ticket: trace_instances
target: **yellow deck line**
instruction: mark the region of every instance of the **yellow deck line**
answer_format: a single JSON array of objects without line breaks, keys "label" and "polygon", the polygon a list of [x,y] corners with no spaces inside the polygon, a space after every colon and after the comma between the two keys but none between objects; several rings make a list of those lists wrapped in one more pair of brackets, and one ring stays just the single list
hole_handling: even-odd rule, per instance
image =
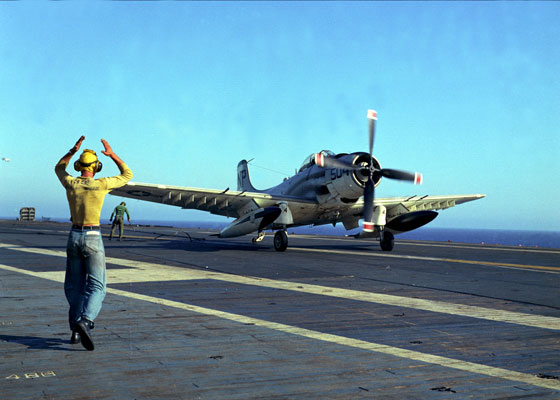
[{"label": "yellow deck line", "polygon": [[560,267],[541,266],[520,264],[504,263],[484,261],[480,261],[456,259],[443,258],[419,256],[414,256],[394,254],[390,254],[378,252],[365,252],[359,251],[318,249],[298,247],[290,247],[290,250],[309,252],[325,253],[336,254],[357,255],[373,257],[398,258],[405,259],[410,259],[424,261],[449,262],[456,263],[471,264],[513,268],[526,269],[531,269],[547,271],[560,272]]},{"label": "yellow deck line", "polygon": [[436,247],[466,249],[479,250],[500,251],[521,252],[526,253],[549,254],[560,255],[560,250],[550,250],[549,248],[525,247],[491,244],[474,244],[462,242],[453,242],[441,244],[440,243],[422,242],[414,242],[406,240],[406,239],[398,242],[399,245],[413,246]]},{"label": "yellow deck line", "polygon": [[[259,319],[188,304],[130,292],[116,289],[108,288],[107,292],[112,294],[184,310],[228,320],[247,325],[248,324],[311,339],[388,355],[432,364],[464,371],[474,374],[488,376],[560,391],[560,381],[543,379],[533,375],[445,357],[433,355],[401,348],[320,332],[298,327]],[[45,273],[25,270],[0,264],[0,269],[21,273],[45,279]],[[64,275],[58,274],[61,279],[55,279],[61,283]]]},{"label": "yellow deck line", "polygon": [[[442,243],[442,241],[426,241],[407,239],[398,240],[399,246],[404,245],[434,247],[457,248],[466,249],[500,251],[529,252],[560,255],[560,250],[556,250],[548,248],[522,247],[510,245],[488,244],[480,244],[454,241],[446,243]],[[376,239],[350,239],[349,237],[333,236],[310,235],[300,234],[294,234],[291,236],[298,238],[322,240],[344,241],[347,243],[358,242],[366,244],[371,244],[376,243]]]},{"label": "yellow deck line", "polygon": [[[189,268],[177,267],[131,260],[107,257],[107,263],[129,267],[133,269],[114,270],[110,268],[107,272],[107,280],[109,284],[136,282],[172,281],[202,279],[209,279],[229,282],[305,293],[381,304],[460,316],[546,329],[560,330],[560,318],[555,317],[530,314],[454,303],[369,292],[292,282],[206,271]],[[65,252],[11,245],[7,245],[0,243],[0,247],[7,247],[11,249],[26,252],[65,257]],[[43,272],[45,278],[59,274],[63,274],[63,272]]]}]

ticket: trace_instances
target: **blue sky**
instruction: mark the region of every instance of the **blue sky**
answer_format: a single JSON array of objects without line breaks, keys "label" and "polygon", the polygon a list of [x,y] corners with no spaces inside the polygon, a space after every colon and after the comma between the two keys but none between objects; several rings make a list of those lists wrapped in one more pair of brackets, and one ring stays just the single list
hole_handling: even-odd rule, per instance
[{"label": "blue sky", "polygon": [[[378,197],[424,194],[434,195],[484,193],[488,198],[444,211],[431,225],[441,227],[558,230],[560,218],[556,205],[560,192],[560,146],[560,2],[304,2],[116,2],[70,3],[0,2],[0,157],[10,157],[10,162],[0,161],[0,216],[15,218],[21,206],[35,206],[38,216],[65,218],[69,215],[64,191],[52,170],[56,162],[82,134],[86,136],[83,147],[101,151],[100,138],[107,139],[117,154],[134,170],[134,181],[206,188],[236,188],[236,166],[239,160],[254,158],[251,174],[256,188],[272,187],[298,168],[305,157],[324,148],[342,152],[367,151],[367,108],[375,108],[379,115],[374,153],[383,166],[423,172],[425,183],[421,187],[384,180],[375,192]],[[217,219],[211,214],[128,200],[133,219]],[[102,217],[107,218],[120,199],[107,196]],[[105,164],[101,177],[118,173],[111,161],[100,155]]]}]

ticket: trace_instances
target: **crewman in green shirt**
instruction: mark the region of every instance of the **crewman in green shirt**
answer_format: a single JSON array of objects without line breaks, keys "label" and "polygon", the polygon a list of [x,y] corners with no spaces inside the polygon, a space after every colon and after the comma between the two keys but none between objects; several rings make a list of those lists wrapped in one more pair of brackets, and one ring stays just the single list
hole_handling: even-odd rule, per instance
[{"label": "crewman in green shirt", "polygon": [[123,218],[125,213],[126,213],[129,225],[130,223],[130,216],[127,208],[125,202],[121,202],[120,205],[116,206],[110,218],[113,222],[111,232],[109,239],[110,240],[112,239],[114,231],[117,225],[119,226],[119,241],[121,241],[123,236],[124,227],[124,223]]}]

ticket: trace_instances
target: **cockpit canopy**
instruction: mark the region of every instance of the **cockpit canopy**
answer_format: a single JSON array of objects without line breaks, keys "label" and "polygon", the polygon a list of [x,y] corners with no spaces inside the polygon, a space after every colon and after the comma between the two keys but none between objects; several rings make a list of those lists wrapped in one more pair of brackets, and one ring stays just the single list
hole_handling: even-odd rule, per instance
[{"label": "cockpit canopy", "polygon": [[[315,165],[315,157],[317,153],[312,153],[310,156],[306,157],[307,158],[303,161],[302,165],[298,171],[298,173],[314,165]],[[329,150],[321,150],[323,151],[319,152],[325,156],[331,156],[331,157],[335,156],[335,153]]]}]

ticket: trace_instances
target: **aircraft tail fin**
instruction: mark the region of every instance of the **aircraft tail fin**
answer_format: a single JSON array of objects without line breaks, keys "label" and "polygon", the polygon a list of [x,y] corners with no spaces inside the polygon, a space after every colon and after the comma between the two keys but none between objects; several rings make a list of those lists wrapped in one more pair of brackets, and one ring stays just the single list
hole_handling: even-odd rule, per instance
[{"label": "aircraft tail fin", "polygon": [[237,172],[237,190],[240,191],[258,192],[258,190],[254,188],[252,184],[251,184],[248,167],[248,164],[246,160],[242,160],[238,163]]}]

